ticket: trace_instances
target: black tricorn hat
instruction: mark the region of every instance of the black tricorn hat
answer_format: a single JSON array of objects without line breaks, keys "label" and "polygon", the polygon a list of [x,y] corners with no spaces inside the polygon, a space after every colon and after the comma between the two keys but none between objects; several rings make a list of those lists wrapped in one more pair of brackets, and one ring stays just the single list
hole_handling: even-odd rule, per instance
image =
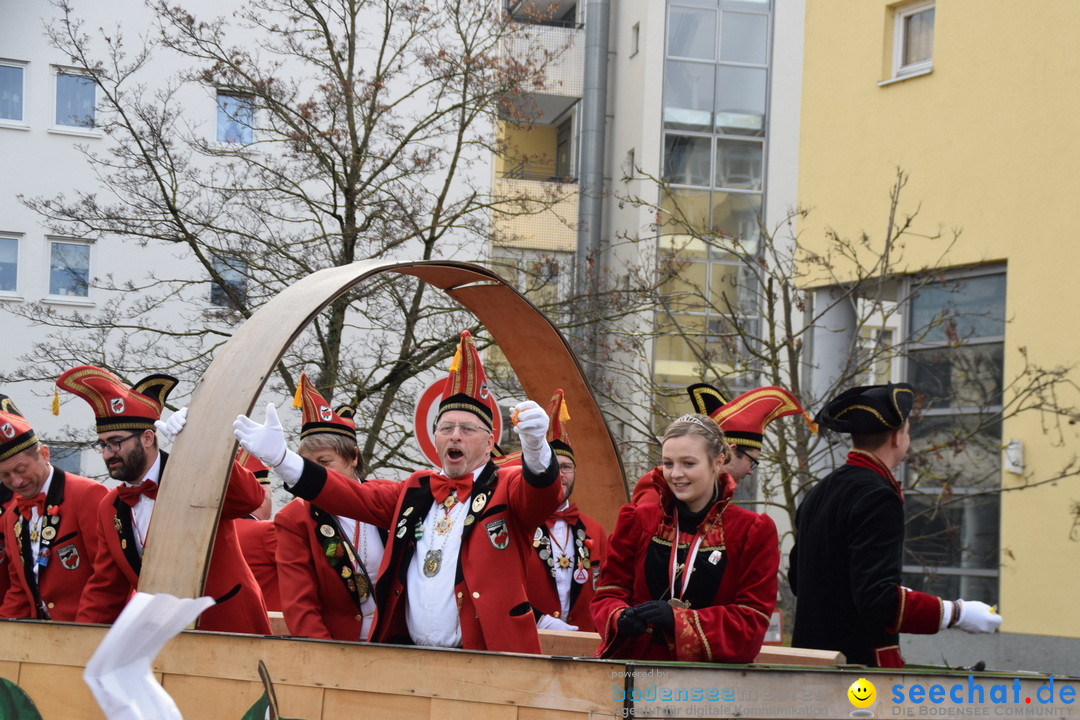
[{"label": "black tricorn hat", "polygon": [[839,433],[852,434],[874,434],[901,429],[913,407],[915,398],[913,385],[905,383],[890,383],[885,385],[859,386],[845,391],[830,401],[818,413],[815,420],[821,426]]}]

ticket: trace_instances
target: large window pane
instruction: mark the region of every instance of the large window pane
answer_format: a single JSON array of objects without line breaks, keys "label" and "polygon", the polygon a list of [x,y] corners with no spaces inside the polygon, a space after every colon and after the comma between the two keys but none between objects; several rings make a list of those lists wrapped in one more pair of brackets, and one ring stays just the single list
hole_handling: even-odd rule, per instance
[{"label": "large window pane", "polygon": [[666,70],[664,88],[664,122],[667,127],[707,132],[712,130],[712,118],[715,65],[710,63],[692,62],[669,60],[666,64]]},{"label": "large window pane", "polygon": [[56,296],[77,297],[88,297],[90,245],[60,242],[51,242],[51,249],[49,293]]},{"label": "large window pane", "polygon": [[[223,283],[211,282],[210,302],[212,306],[230,308],[237,307],[246,301],[247,265],[243,260],[232,258],[218,258],[213,261],[213,269],[222,279]],[[233,297],[230,297],[230,290]]]},{"label": "large window pane", "polygon": [[[710,226],[710,205],[711,195],[708,190],[698,190],[673,188],[666,191],[661,200],[661,209],[663,214],[662,231],[665,234],[686,235],[706,233]],[[678,242],[671,246],[678,248],[688,243]],[[705,254],[705,247],[701,245],[702,258]]]},{"label": "large window pane", "polygon": [[722,12],[721,19],[720,61],[765,65],[767,60],[768,16],[761,14],[753,14],[729,12]]},{"label": "large window pane", "polygon": [[983,408],[1001,405],[1004,352],[1001,342],[982,345],[968,345],[912,351],[909,355],[911,366],[911,382],[925,398],[928,407],[935,409],[957,407]]},{"label": "large window pane", "polygon": [[24,95],[23,91],[24,75],[24,68],[5,65],[0,65],[0,119],[19,121],[23,121],[23,107]]},{"label": "large window pane", "polygon": [[717,232],[728,238],[739,240],[741,251],[749,253],[756,252],[760,236],[761,195],[756,194],[713,192],[712,228]]},{"label": "large window pane", "polygon": [[217,97],[217,133],[216,138],[218,142],[245,145],[253,142],[254,104],[252,97],[219,93]]},{"label": "large window pane", "polygon": [[669,13],[668,42],[668,56],[715,60],[716,30],[716,10],[672,6]]},{"label": "large window pane", "polygon": [[59,72],[56,77],[56,116],[55,121],[57,125],[90,128],[95,127],[95,85],[93,79],[84,75]]},{"label": "large window pane", "polygon": [[666,311],[677,312],[690,310],[703,311],[708,291],[707,280],[708,264],[704,262],[680,261],[673,256],[668,256],[669,265],[662,270],[667,277],[661,288],[662,300]]},{"label": "large window pane", "polygon": [[919,289],[912,302],[912,317],[911,332],[914,340],[926,342],[956,342],[978,337],[998,337],[1004,334],[1005,310],[1005,274],[992,275],[962,278],[944,283],[936,283]]},{"label": "large window pane", "polygon": [[0,291],[13,292],[17,290],[18,246],[17,238],[0,237]]},{"label": "large window pane", "polygon": [[957,495],[944,499],[936,495],[908,493],[904,496],[907,519],[904,565],[948,567],[970,569],[996,569],[998,565],[1000,495]]},{"label": "large window pane", "polygon": [[910,426],[911,446],[907,463],[914,476],[914,486],[921,488],[961,487],[965,488],[994,489],[1000,484],[1001,459],[1001,426],[999,413],[977,413],[977,414],[924,416]]},{"label": "large window pane", "polygon": [[717,131],[732,134],[763,135],[765,126],[764,120],[765,114],[767,73],[766,69],[725,66],[717,66],[716,85],[716,109],[715,122]]},{"label": "large window pane", "polygon": [[763,159],[762,144],[758,142],[721,139],[717,139],[716,148],[716,173],[715,186],[722,188],[761,190]]},{"label": "large window pane", "polygon": [[674,184],[685,185],[710,186],[711,172],[711,139],[706,137],[687,136],[668,134],[665,137],[665,179]]}]

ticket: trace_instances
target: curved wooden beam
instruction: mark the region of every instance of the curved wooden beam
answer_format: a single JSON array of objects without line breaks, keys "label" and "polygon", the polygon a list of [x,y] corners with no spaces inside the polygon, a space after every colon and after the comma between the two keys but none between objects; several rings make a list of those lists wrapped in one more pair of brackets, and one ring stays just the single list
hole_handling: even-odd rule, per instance
[{"label": "curved wooden beam", "polygon": [[579,465],[574,497],[581,509],[612,529],[619,506],[629,500],[620,455],[574,353],[559,331],[535,306],[492,271],[473,264],[450,261],[412,262],[366,261],[316,272],[282,291],[245,322],[222,348],[197,384],[189,408],[189,420],[172,451],[150,529],[139,589],[193,598],[201,594],[229,469],[237,447],[230,424],[238,414],[250,414],[261,390],[284,353],[304,329],[331,301],[372,276],[388,272],[411,275],[439,288],[478,317],[507,358],[529,398],[545,406],[555,389],[563,387],[572,417],[570,431]]}]

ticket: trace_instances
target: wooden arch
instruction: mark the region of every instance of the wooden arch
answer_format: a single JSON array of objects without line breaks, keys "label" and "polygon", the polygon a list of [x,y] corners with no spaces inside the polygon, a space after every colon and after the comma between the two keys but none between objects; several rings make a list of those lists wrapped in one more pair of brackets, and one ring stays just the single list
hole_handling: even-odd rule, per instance
[{"label": "wooden arch", "polygon": [[570,430],[578,462],[578,482],[573,496],[581,509],[612,530],[618,508],[628,500],[621,458],[576,356],[555,326],[523,296],[492,271],[470,263],[447,261],[411,262],[365,261],[314,273],[282,291],[247,320],[217,354],[196,387],[189,408],[189,421],[171,453],[149,537],[138,589],[149,593],[163,592],[182,597],[195,597],[201,594],[230,465],[237,448],[230,424],[238,414],[250,414],[263,386],[281,357],[304,328],[334,299],[372,276],[387,272],[410,275],[441,289],[480,319],[515,371],[527,396],[545,406],[554,390],[563,387],[572,416]]}]

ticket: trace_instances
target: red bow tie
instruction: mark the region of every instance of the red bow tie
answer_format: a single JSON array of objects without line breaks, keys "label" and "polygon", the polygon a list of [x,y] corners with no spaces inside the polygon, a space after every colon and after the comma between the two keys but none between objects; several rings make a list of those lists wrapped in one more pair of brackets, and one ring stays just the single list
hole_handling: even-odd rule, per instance
[{"label": "red bow tie", "polygon": [[556,511],[545,523],[549,529],[552,527],[557,520],[562,520],[572,527],[578,523],[580,516],[579,510],[575,504],[572,504],[564,510]]},{"label": "red bow tie", "polygon": [[471,492],[473,481],[471,473],[462,477],[454,478],[448,478],[440,474],[433,473],[430,477],[430,485],[432,493],[437,504],[443,504],[451,492],[455,493],[459,501],[464,501]]},{"label": "red bow tie", "polygon": [[36,495],[29,498],[25,498],[21,496],[16,496],[16,504],[19,513],[23,519],[29,521],[32,516],[32,508],[37,507],[39,516],[43,516],[46,497],[44,492],[40,492]]},{"label": "red bow tie", "polygon": [[156,499],[158,489],[158,485],[150,480],[144,480],[140,485],[134,486],[125,483],[117,487],[119,498],[130,507],[134,507],[141,495],[145,495],[151,499]]}]

